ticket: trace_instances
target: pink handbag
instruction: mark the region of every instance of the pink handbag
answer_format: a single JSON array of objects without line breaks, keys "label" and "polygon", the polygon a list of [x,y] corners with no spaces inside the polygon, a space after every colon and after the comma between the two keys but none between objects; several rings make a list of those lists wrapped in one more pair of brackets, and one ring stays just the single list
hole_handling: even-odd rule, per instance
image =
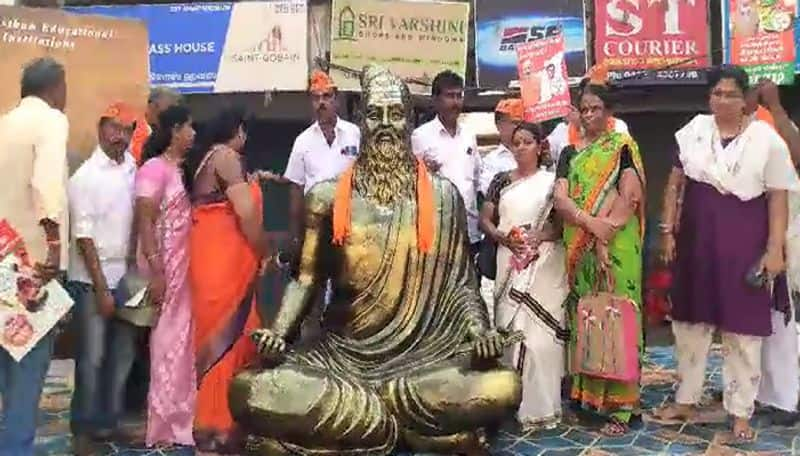
[{"label": "pink handbag", "polygon": [[[611,293],[596,291],[580,299],[577,306],[577,336],[575,352],[572,356],[572,372],[594,377],[628,383],[637,382],[640,376],[639,350],[638,345],[641,329],[635,302],[628,298],[615,295]],[[609,283],[608,289],[614,289]]]}]

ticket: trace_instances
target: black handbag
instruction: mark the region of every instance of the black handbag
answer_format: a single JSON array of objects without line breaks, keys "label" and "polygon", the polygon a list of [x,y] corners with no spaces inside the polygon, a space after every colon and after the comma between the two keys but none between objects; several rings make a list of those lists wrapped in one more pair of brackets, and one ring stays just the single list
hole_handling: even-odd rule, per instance
[{"label": "black handbag", "polygon": [[497,271],[497,245],[495,241],[488,236],[485,236],[480,242],[476,262],[479,273],[484,277],[491,280],[495,280]]}]

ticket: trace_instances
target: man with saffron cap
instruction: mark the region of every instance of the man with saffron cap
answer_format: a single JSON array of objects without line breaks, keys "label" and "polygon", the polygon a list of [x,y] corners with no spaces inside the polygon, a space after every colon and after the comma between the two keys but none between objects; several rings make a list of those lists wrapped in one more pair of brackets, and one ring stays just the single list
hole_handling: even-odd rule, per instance
[{"label": "man with saffron cap", "polygon": [[[324,454],[389,456],[399,444],[414,451],[469,455],[486,454],[484,429],[510,417],[519,405],[521,386],[516,373],[495,364],[504,346],[515,341],[491,329],[478,292],[467,244],[466,213],[457,188],[448,180],[429,173],[424,163],[413,156],[410,146],[413,107],[409,91],[404,82],[383,68],[369,65],[362,74],[363,148],[357,160],[337,179],[328,179],[309,190],[305,212],[306,232],[299,274],[286,290],[280,310],[270,326],[253,335],[271,366],[244,372],[235,378],[230,390],[232,414],[253,437],[249,442],[254,455]],[[314,290],[329,278],[334,282],[333,300],[325,316],[322,335],[316,343],[288,348],[303,316],[312,303]]]},{"label": "man with saffron cap", "polygon": [[[339,176],[357,157],[360,147],[361,135],[358,126],[340,118],[337,113],[337,88],[330,76],[321,70],[315,70],[310,77],[309,91],[315,122],[298,136],[294,143],[284,175],[290,183],[289,227],[291,243],[289,247],[292,268],[296,269],[299,253],[303,240],[303,227],[304,195],[308,193],[316,183]],[[315,332],[321,309],[316,305],[309,316],[307,330],[311,335]]]},{"label": "man with saffron cap", "polygon": [[67,288],[75,302],[74,321],[76,328],[76,378],[71,410],[71,429],[74,436],[75,453],[81,456],[93,453],[93,440],[105,440],[114,433],[124,412],[125,387],[136,353],[137,327],[115,317],[116,309],[124,304],[125,297],[117,291],[118,284],[132,263],[136,246],[132,240],[135,162],[128,149],[136,115],[126,103],[118,102],[110,105],[100,116],[98,124],[98,147],[70,178],[68,189],[72,236],[69,263]]},{"label": "man with saffron cap", "polygon": [[496,127],[498,131],[500,143],[496,148],[484,156],[480,172],[479,191],[481,197],[485,196],[492,179],[496,174],[514,169],[517,165],[512,153],[512,134],[517,125],[523,121],[523,104],[520,98],[501,99],[496,106],[494,113]]}]

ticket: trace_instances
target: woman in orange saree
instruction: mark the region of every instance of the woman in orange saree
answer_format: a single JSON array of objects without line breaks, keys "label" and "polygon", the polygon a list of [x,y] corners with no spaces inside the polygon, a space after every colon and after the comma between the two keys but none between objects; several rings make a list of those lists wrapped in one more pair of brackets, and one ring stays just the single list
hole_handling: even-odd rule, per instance
[{"label": "woman in orange saree", "polygon": [[193,308],[195,323],[196,366],[199,386],[195,423],[195,431],[198,448],[205,451],[238,453],[239,440],[228,406],[228,387],[234,375],[256,358],[256,349],[248,335],[261,325],[256,308],[255,291],[260,263],[265,251],[265,238],[262,226],[262,196],[258,183],[249,183],[244,172],[241,155],[246,137],[242,115],[235,111],[226,111],[205,127],[197,147],[186,161],[186,183],[193,200],[193,224],[190,241],[190,282],[193,295]]}]

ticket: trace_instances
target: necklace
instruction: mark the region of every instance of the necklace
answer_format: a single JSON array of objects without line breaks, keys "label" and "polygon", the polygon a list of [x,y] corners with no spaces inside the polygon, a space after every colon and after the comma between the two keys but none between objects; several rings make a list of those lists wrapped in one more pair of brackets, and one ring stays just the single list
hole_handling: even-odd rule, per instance
[{"label": "necklace", "polygon": [[[739,143],[743,141],[743,133],[745,126],[746,119],[742,118],[737,128],[735,135],[727,145],[723,146],[722,141],[722,136],[716,120],[714,122],[714,129],[712,134],[710,147],[713,152],[712,158],[716,163],[724,165],[729,173],[734,175],[738,174],[740,167],[740,161],[743,155],[740,151],[745,147]],[[738,149],[741,153],[734,154]]]},{"label": "necklace", "polygon": [[180,157],[176,157],[172,152],[171,154],[172,150],[171,148],[167,148],[162,155],[165,161],[166,161],[174,165],[178,165],[182,160],[182,158]]}]

